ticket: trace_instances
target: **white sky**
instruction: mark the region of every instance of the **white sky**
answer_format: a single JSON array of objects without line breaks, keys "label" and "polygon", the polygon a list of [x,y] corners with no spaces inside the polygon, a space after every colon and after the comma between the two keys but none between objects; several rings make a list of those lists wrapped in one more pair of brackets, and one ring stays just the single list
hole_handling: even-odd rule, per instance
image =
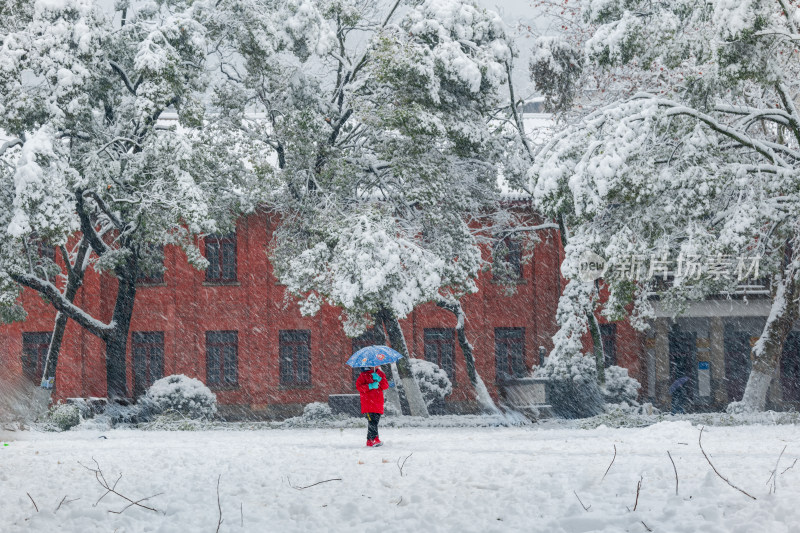
[{"label": "white sky", "polygon": [[533,5],[533,0],[475,0],[479,5],[497,12],[509,27],[509,31],[515,39],[519,56],[515,65],[514,83],[518,98],[528,99],[535,92],[528,74],[528,65],[533,39],[533,31],[544,32],[548,22]]}]

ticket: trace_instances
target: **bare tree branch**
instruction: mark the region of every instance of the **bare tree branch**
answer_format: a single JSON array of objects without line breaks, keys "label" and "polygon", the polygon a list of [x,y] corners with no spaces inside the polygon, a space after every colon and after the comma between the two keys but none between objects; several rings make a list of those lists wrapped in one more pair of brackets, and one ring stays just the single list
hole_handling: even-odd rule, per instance
[{"label": "bare tree branch", "polygon": [[126,87],[132,95],[136,96],[137,94],[136,88],[134,87],[129,78],[120,65],[113,61],[109,61],[109,64],[114,71],[118,73],[124,83]]},{"label": "bare tree branch", "polygon": [[113,494],[129,502],[130,504],[120,511],[116,513],[113,511],[108,511],[112,513],[118,514],[132,506],[136,506],[156,512],[161,512],[156,509],[142,505],[141,502],[154,497],[160,495],[161,493],[135,501],[123,495],[116,491],[116,486],[123,475],[121,473],[112,486],[107,481],[97,461],[93,458],[92,458],[97,468],[91,468],[86,466],[79,462],[78,464],[91,472],[93,472],[97,481],[106,491],[100,498],[96,504],[100,501],[108,494]]},{"label": "bare tree branch", "polygon": [[678,495],[678,483],[679,483],[677,470],[674,462],[669,451],[667,451],[669,457],[672,464],[674,470],[676,483],[675,488],[675,494]]},{"label": "bare tree branch", "polygon": [[96,336],[104,340],[106,339],[115,326],[113,322],[105,324],[97,320],[65,298],[64,296],[52,283],[28,274],[24,274],[10,273],[11,278],[19,284],[37,291],[47,298],[58,311],[63,313],[70,318]]},{"label": "bare tree branch", "polygon": [[705,458],[715,473],[724,481],[730,486],[740,492],[752,499],[756,500],[758,499],[746,492],[740,488],[732,484],[728,479],[721,475],[710,460],[708,456],[704,450],[701,442],[704,425],[700,431],[698,442],[702,453]]},{"label": "bare tree branch", "polygon": [[604,474],[602,478],[601,479],[601,484],[604,479],[612,466],[614,463],[617,453],[616,447],[614,443],[614,454],[612,458],[612,460]]},{"label": "bare tree branch", "polygon": [[37,513],[40,512],[36,503],[28,492],[26,492],[26,494],[29,498],[33,504],[35,508]]}]

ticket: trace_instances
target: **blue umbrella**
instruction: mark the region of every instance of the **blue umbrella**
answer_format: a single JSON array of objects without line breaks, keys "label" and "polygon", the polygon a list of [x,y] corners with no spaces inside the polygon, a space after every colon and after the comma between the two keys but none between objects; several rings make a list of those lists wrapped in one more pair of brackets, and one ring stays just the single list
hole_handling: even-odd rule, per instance
[{"label": "blue umbrella", "polygon": [[376,345],[363,348],[354,353],[347,361],[346,364],[354,368],[363,367],[375,367],[394,362],[403,357],[400,353],[386,346],[380,345]]},{"label": "blue umbrella", "polygon": [[675,380],[672,384],[669,389],[669,394],[673,394],[687,382],[688,382],[690,378],[686,376],[684,376]]}]

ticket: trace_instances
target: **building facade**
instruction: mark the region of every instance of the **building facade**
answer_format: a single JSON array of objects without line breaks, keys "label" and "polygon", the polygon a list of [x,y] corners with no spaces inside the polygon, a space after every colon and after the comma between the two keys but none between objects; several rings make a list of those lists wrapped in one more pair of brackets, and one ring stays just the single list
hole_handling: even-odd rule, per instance
[{"label": "building facade", "polygon": [[[190,267],[180,249],[168,246],[163,250],[165,273],[158,278],[142,278],[138,287],[126,358],[128,395],[136,398],[156,379],[169,374],[184,374],[201,380],[216,392],[222,412],[234,416],[281,417],[299,413],[305,403],[327,400],[329,394],[355,394],[353,371],[343,363],[357,348],[376,342],[369,334],[354,340],[344,336],[337,308],[326,306],[314,317],[302,317],[296,303],[274,277],[267,253],[274,223],[264,212],[241,218],[234,234],[207,237],[199,246],[211,264],[205,272]],[[673,318],[656,304],[657,316],[648,332],[639,334],[626,322],[600,323],[607,363],[624,367],[642,384],[641,399],[669,409],[671,383],[686,375],[690,410],[715,410],[741,398],[749,371],[749,350],[761,331],[770,307],[768,293],[742,298],[711,300],[691,305],[681,317]],[[519,264],[511,293],[488,272],[480,273],[477,292],[461,301],[467,317],[466,333],[474,349],[477,370],[495,400],[503,396],[503,383],[526,375],[552,347],[558,299],[564,282],[559,269],[563,253],[557,229],[542,230],[531,261]],[[465,361],[456,338],[454,315],[431,304],[424,304],[401,322],[412,356],[433,361],[447,372],[455,386],[446,403],[451,412],[468,412],[476,408],[475,395],[468,378]],[[0,326],[0,380],[23,376],[38,384],[55,317],[54,309],[33,291],[25,290],[22,298],[29,315],[25,322]],[[54,399],[106,396],[105,347],[101,340],[69,321],[62,346],[55,383]],[[780,409],[800,408],[800,326],[787,339],[783,360],[769,393],[769,407]],[[75,303],[103,321],[110,319],[116,295],[116,279],[89,270]],[[520,253],[511,245],[509,253]]]},{"label": "building facade", "polygon": [[[128,394],[138,398],[154,380],[169,374],[182,374],[202,380],[216,393],[223,413],[279,417],[298,413],[307,402],[327,401],[328,395],[355,393],[353,371],[343,363],[357,348],[374,342],[368,335],[354,340],[344,336],[338,309],[326,306],[314,317],[302,317],[297,305],[275,278],[266,253],[274,223],[264,212],[241,218],[234,234],[208,237],[199,245],[211,265],[203,272],[189,266],[181,249],[168,246],[163,250],[165,271],[163,277],[141,279],[137,291],[126,360]],[[557,230],[542,230],[531,261],[518,264],[511,295],[506,284],[497,283],[488,272],[482,272],[478,281],[479,291],[461,300],[467,318],[466,333],[474,349],[477,370],[495,399],[502,394],[502,383],[509,378],[525,376],[552,347],[557,303],[563,282],[559,267],[563,253]],[[448,373],[455,387],[446,402],[450,410],[461,412],[475,409],[475,397],[455,334],[455,315],[432,304],[421,305],[401,323],[412,355],[435,362]],[[38,384],[56,312],[35,293],[26,289],[22,301],[29,314],[25,322],[0,326],[0,365],[12,374],[25,375]],[[106,396],[105,347],[100,340],[70,321],[62,344],[55,383],[54,399]],[[110,318],[116,296],[116,279],[99,275],[89,269],[75,303],[103,321]],[[640,377],[637,354],[640,350],[629,327],[614,325],[615,362],[629,367],[633,376]],[[521,253],[512,246],[509,253]]]}]

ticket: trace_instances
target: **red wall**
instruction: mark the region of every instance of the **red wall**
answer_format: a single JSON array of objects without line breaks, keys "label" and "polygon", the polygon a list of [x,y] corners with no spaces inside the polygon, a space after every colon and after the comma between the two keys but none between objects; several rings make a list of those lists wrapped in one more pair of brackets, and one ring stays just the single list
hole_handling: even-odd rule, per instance
[{"label": "red wall", "polygon": [[[237,227],[237,285],[213,285],[205,282],[205,272],[190,268],[181,249],[166,247],[164,285],[139,287],[130,331],[164,331],[165,375],[180,373],[205,381],[205,332],[209,330],[238,330],[238,353],[239,387],[216,392],[221,403],[245,405],[258,410],[272,405],[326,401],[329,394],[355,392],[351,384],[351,369],[343,364],[351,352],[352,342],[344,335],[339,318],[340,310],[327,306],[315,317],[301,317],[297,305],[277,283],[266,255],[271,232],[267,214],[257,214],[241,219]],[[563,280],[560,275],[561,245],[556,229],[539,232],[541,242],[535,247],[533,260],[523,266],[523,278],[511,296],[486,273],[481,273],[478,292],[461,300],[467,316],[466,332],[474,348],[478,371],[495,397],[494,327],[525,327],[526,366],[538,364],[538,346],[552,349],[552,335],[556,332],[555,313]],[[106,394],[104,343],[70,321],[58,364],[55,398],[102,396]],[[26,289],[22,300],[30,315],[25,323],[0,326],[0,367],[21,374],[22,331],[51,331],[55,313],[38,295]],[[311,331],[311,388],[286,388],[279,385],[278,356],[279,329],[307,329]],[[99,276],[90,270],[75,302],[101,320],[109,320],[116,295],[116,281],[110,276]],[[455,316],[428,303],[419,307],[402,322],[411,352],[423,357],[425,327],[455,327]],[[461,352],[456,343],[456,385],[450,401],[474,400]],[[130,350],[127,358],[129,391],[133,389]],[[620,350],[618,360],[623,364],[636,362]],[[627,329],[620,326],[621,340],[628,337]],[[627,346],[627,340],[617,346]]]}]

